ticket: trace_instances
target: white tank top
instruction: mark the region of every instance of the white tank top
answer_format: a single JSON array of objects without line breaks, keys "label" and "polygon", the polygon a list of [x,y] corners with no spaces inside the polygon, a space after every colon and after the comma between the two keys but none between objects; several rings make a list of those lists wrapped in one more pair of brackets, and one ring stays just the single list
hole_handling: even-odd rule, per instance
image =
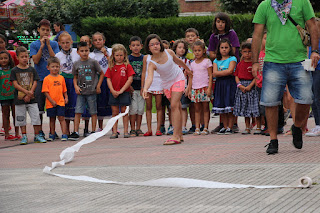
[{"label": "white tank top", "polygon": [[[162,81],[158,72],[154,71],[154,74],[152,83],[149,89],[147,90],[150,91],[162,91],[163,89],[162,85]],[[151,56],[149,55],[147,55],[147,59],[146,74],[145,79],[147,78],[148,74],[148,65],[151,59]]]},{"label": "white tank top", "polygon": [[179,67],[173,60],[173,57],[168,53],[166,49],[164,50],[167,55],[168,59],[164,64],[159,64],[152,60],[150,56],[150,61],[155,64],[157,68],[156,70],[160,75],[160,77],[162,81],[162,87],[165,89],[170,89],[171,87],[174,83],[185,79],[183,72]]}]

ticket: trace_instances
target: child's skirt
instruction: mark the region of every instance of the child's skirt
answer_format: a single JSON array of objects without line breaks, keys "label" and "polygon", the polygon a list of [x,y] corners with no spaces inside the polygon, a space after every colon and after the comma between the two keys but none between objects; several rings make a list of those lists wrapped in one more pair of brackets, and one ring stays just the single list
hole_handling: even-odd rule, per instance
[{"label": "child's skirt", "polygon": [[[259,95],[257,90],[256,87],[252,87],[252,89],[251,90],[244,93],[238,88],[237,88],[235,96],[235,101],[233,114],[236,116],[249,117],[258,117],[260,116],[259,109]],[[243,86],[247,87],[253,81],[251,80],[241,80],[240,82]]]},{"label": "child's skirt", "polygon": [[76,94],[73,82],[73,78],[65,78],[66,85],[68,98],[68,102],[65,106],[65,119],[70,120],[74,120],[75,114],[75,109],[77,98],[77,94]]},{"label": "child's skirt", "polygon": [[105,117],[108,116],[112,116],[112,112],[111,107],[108,103],[110,94],[110,91],[107,85],[107,82],[105,77],[101,85],[101,93],[97,95],[97,115],[99,120],[101,120]]},{"label": "child's skirt", "polygon": [[215,85],[214,94],[214,98],[212,112],[220,114],[233,112],[232,111],[234,106],[235,93],[237,88],[235,80],[235,78],[232,74],[231,76],[217,77]]},{"label": "child's skirt", "polygon": [[208,102],[212,99],[212,95],[210,96],[208,96],[206,92],[208,87],[205,87],[197,89],[192,89],[191,94],[191,101],[195,103],[204,102]]}]

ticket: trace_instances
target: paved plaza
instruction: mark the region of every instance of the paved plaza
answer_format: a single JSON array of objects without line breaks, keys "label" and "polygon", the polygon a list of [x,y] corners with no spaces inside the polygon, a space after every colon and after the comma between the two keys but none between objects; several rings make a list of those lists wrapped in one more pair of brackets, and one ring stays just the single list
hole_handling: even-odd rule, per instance
[{"label": "paved plaza", "polygon": [[[59,140],[42,144],[30,143],[24,146],[20,146],[18,141],[4,141],[4,137],[0,135],[0,212],[49,212],[106,212],[110,213],[143,212],[185,213],[206,212],[320,212],[320,137],[304,137],[304,146],[302,150],[298,150],[293,147],[291,136],[279,135],[279,153],[275,155],[266,155],[264,146],[269,142],[269,137],[258,135],[243,135],[239,133],[231,135],[214,135],[200,136],[186,135],[184,144],[163,147],[162,143],[170,136],[136,137],[127,139],[123,138],[122,120],[120,126],[121,137],[113,140],[109,139],[110,133],[94,142],[82,147],[71,163],[53,170],[54,173],[69,175],[84,175],[100,179],[121,182],[140,182],[154,179],[176,177],[252,185],[297,185],[297,181],[300,177],[308,176],[313,179],[314,184],[311,188],[303,189],[296,188],[262,189],[249,188],[245,189],[172,188],[168,187],[130,186],[86,182],[66,179],[42,173],[44,166],[51,166],[51,162],[59,160],[59,156],[62,150],[77,143],[71,141],[63,142]],[[210,119],[210,130],[218,125],[218,117]],[[239,118],[240,131],[244,129],[244,118]],[[314,122],[312,117],[308,123],[309,130],[314,127]],[[45,134],[49,131],[47,118],[44,125]],[[290,118],[285,128],[287,131],[293,122]],[[146,131],[145,117],[141,130]],[[28,132],[33,132],[32,127],[28,125]],[[33,134],[29,134],[29,141],[33,139]],[[155,134],[156,123],[152,123]],[[83,132],[83,124],[81,124],[81,133]],[[60,126],[57,133],[61,135]]]}]

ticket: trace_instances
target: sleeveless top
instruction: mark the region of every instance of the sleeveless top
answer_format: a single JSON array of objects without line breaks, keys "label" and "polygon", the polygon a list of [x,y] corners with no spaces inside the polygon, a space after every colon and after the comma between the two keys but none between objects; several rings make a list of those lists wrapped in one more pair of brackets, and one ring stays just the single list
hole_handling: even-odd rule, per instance
[{"label": "sleeveless top", "polygon": [[179,67],[173,60],[173,57],[168,53],[166,49],[164,50],[167,55],[168,59],[164,64],[159,64],[152,60],[150,55],[150,61],[155,64],[157,68],[156,70],[160,75],[160,77],[162,81],[162,85],[164,89],[168,89],[169,90],[173,84],[179,81],[184,80],[185,80],[185,77],[182,70]]},{"label": "sleeveless top", "polygon": [[[148,90],[149,91],[162,91],[163,89],[162,85],[162,81],[158,72],[156,71],[154,71],[154,74],[152,83]],[[151,56],[149,55],[147,55],[147,61],[146,72],[145,79],[147,79],[148,73],[148,65],[151,59]]]}]

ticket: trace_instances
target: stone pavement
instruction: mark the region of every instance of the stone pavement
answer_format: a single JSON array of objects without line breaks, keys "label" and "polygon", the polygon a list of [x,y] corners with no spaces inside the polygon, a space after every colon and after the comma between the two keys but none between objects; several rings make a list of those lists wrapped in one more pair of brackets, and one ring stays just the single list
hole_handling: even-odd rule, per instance
[{"label": "stone pavement", "polygon": [[[185,141],[182,145],[165,146],[161,144],[170,136],[137,137],[124,139],[121,131],[120,139],[109,140],[110,133],[91,144],[84,145],[76,155],[74,161],[63,167],[56,168],[53,172],[60,174],[73,175],[84,175],[101,179],[123,182],[132,181],[144,181],[154,179],[173,177],[188,178],[231,183],[259,185],[286,185],[295,184],[298,179],[303,176],[308,176],[312,178],[314,183],[313,187],[306,189],[285,188],[281,189],[234,189],[174,188],[114,185],[70,180],[44,174],[42,170],[46,165],[51,167],[51,162],[59,160],[59,155],[62,150],[77,143],[70,141],[66,142],[56,141],[43,144],[37,144],[31,143],[21,147],[18,141],[14,142],[4,141],[4,137],[0,136],[0,212],[110,212],[114,213],[139,212],[180,212],[184,213],[205,212],[320,212],[320,137],[304,137],[304,146],[302,150],[296,150],[291,143],[292,137],[279,135],[280,144],[279,153],[275,155],[266,155],[264,146],[268,143],[269,138],[265,136],[245,135],[237,134],[229,135],[185,136]],[[218,117],[210,120],[210,130],[218,124]],[[244,118],[239,118],[240,129],[244,130]],[[47,134],[50,129],[45,119],[44,129]],[[311,118],[308,123],[310,128],[314,127],[314,122]],[[144,122],[141,129],[146,132],[146,126]],[[290,118],[286,130],[292,123]],[[32,127],[28,126],[28,131],[32,133]],[[155,123],[152,124],[155,132]],[[32,139],[31,133],[28,140]],[[58,125],[58,134],[60,129]]]}]

